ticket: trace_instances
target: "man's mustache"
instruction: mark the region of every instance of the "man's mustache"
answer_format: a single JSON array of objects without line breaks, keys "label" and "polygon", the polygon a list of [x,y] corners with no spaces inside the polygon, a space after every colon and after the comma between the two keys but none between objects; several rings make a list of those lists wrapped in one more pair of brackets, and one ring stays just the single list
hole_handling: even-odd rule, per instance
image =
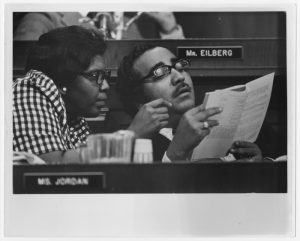
[{"label": "man's mustache", "polygon": [[187,92],[191,92],[191,88],[188,84],[184,83],[179,83],[181,84],[177,85],[175,91],[173,93],[172,97],[174,98],[181,94],[182,93]]}]

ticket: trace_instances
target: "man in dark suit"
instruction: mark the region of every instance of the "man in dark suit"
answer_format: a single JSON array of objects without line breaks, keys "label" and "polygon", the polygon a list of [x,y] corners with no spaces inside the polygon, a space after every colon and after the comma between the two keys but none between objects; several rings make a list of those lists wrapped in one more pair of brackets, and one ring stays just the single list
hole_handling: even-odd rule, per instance
[{"label": "man in dark suit", "polygon": [[[145,113],[145,121],[140,122],[142,127],[135,131],[138,137],[147,137],[153,139],[154,159],[165,162],[181,160],[190,160],[193,149],[202,141],[205,136],[209,135],[211,128],[218,125],[218,121],[212,118],[223,110],[217,107],[205,109],[201,106],[195,106],[195,101],[193,84],[190,76],[187,71],[190,65],[189,60],[177,58],[172,52],[165,48],[149,45],[136,47],[127,57],[126,55],[120,65],[118,72],[117,90],[126,109],[133,117],[140,108],[149,107],[144,111],[139,113]],[[256,144],[247,142],[238,141],[234,143],[230,151],[234,155],[239,158],[247,157],[252,161],[258,161],[262,159],[262,154]],[[153,128],[142,128],[147,122],[152,124]],[[153,102],[161,100],[160,104],[153,105]]]}]

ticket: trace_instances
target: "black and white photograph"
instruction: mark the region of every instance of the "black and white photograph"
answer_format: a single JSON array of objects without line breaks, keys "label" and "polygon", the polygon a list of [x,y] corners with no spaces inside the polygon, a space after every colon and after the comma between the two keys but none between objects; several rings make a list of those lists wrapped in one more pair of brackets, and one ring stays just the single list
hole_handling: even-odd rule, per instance
[{"label": "black and white photograph", "polygon": [[[287,114],[286,47],[286,14],[282,12],[100,12],[81,13],[77,12],[13,12],[14,31],[13,40],[13,141],[14,162],[13,175],[13,193],[55,193],[59,192],[134,193],[232,193],[265,192],[287,193]],[[197,29],[193,28],[192,22],[198,22]]]},{"label": "black and white photograph", "polygon": [[3,164],[4,184],[4,237],[64,237],[174,237],[178,238],[209,237],[227,238],[231,237],[290,238],[295,236],[296,151],[296,12],[298,5],[291,1],[284,4],[254,4],[214,6],[192,2],[186,5],[181,3],[123,4],[104,2],[90,3],[38,4],[4,3],[4,120]]}]

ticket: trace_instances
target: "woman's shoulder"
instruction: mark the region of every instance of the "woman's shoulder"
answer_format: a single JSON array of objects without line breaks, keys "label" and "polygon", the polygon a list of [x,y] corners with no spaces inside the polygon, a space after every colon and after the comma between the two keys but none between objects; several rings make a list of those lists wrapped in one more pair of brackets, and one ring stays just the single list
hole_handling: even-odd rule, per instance
[{"label": "woman's shoulder", "polygon": [[15,101],[18,99],[22,100],[26,99],[39,100],[43,100],[43,102],[47,103],[55,108],[57,112],[64,112],[64,103],[62,99],[58,89],[53,80],[43,73],[43,72],[35,70],[29,70],[23,78],[19,78],[14,82],[13,91]]},{"label": "woman's shoulder", "polygon": [[52,79],[50,78],[45,74],[41,71],[35,70],[29,70],[25,75],[25,76],[18,78],[14,81],[14,86],[21,85],[33,86],[40,87],[45,87],[49,88],[50,86],[54,86],[56,87]]},{"label": "woman's shoulder", "polygon": [[16,79],[13,84],[14,93],[20,91],[24,92],[25,90],[29,91],[29,88],[33,93],[36,92],[42,93],[47,96],[50,95],[58,95],[59,93],[58,89],[53,80],[43,73],[43,72],[35,70],[29,70],[24,77]]}]

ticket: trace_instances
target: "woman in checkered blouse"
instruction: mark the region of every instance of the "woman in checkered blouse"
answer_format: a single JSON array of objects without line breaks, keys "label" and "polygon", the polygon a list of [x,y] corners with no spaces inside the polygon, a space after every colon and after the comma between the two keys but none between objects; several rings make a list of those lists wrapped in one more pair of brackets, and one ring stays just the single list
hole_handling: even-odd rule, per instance
[{"label": "woman in checkered blouse", "polygon": [[88,30],[78,26],[71,26],[53,30],[41,36],[29,55],[26,66],[27,73],[25,77],[17,79],[14,84],[13,93],[13,151],[23,151],[36,154],[48,163],[57,163],[80,162],[79,153],[76,149],[80,144],[85,142],[90,131],[83,117],[95,117],[99,115],[101,109],[105,104],[109,87],[107,80],[110,74],[105,68],[104,52],[106,48],[102,34],[94,30]]}]

